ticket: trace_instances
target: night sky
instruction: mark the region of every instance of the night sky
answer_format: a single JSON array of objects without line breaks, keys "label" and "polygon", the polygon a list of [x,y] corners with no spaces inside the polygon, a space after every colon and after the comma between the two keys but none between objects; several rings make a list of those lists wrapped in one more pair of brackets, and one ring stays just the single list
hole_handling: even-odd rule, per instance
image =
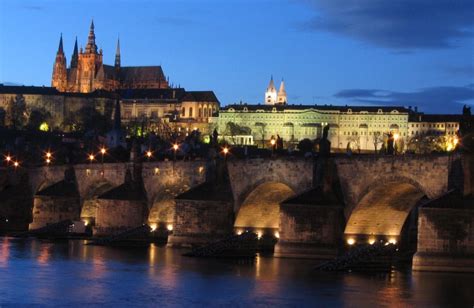
[{"label": "night sky", "polygon": [[474,105],[474,1],[470,0],[396,0],[230,1],[28,1],[0,0],[0,83],[50,86],[51,74],[61,31],[63,36],[68,65],[76,35],[80,46],[85,46],[91,19],[94,19],[97,45],[104,51],[104,63],[113,65],[117,36],[121,38],[122,66],[147,65],[162,65],[171,82],[191,90],[214,90],[223,105],[237,102],[262,103],[265,89],[272,74],[278,86],[283,77],[291,104],[384,104],[417,107],[427,113],[460,113],[464,104]]}]

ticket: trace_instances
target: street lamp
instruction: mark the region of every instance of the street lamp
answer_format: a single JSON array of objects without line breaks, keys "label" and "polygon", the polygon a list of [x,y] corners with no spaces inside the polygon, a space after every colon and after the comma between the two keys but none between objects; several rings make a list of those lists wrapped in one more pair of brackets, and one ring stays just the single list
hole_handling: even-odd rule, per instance
[{"label": "street lamp", "polygon": [[394,151],[396,155],[397,153],[398,148],[397,143],[398,138],[399,140],[400,135],[397,133],[396,132],[393,136],[394,140]]},{"label": "street lamp", "polygon": [[52,159],[52,153],[48,151],[47,153],[46,151],[45,157],[45,161],[48,166],[51,163]]},{"label": "street lamp", "polygon": [[176,142],[174,145],[173,143],[174,158],[175,161],[176,159],[176,153],[179,148],[179,146]]},{"label": "street lamp", "polygon": [[5,160],[7,163],[8,164],[11,162],[12,158],[10,155],[7,155],[5,158]]},{"label": "street lamp", "polygon": [[15,169],[15,172],[19,166],[19,162],[18,161],[14,161],[13,164],[13,165]]},{"label": "street lamp", "polygon": [[152,151],[148,150],[146,153],[147,158],[149,161],[152,156]]},{"label": "street lamp", "polygon": [[272,147],[272,151],[271,153],[273,158],[275,146],[276,142],[276,140],[272,138],[270,141]]},{"label": "street lamp", "polygon": [[94,160],[95,158],[96,157],[92,154],[89,154],[88,157],[88,158],[91,164]]},{"label": "street lamp", "polygon": [[229,148],[225,147],[224,146],[223,151],[225,162],[227,159],[227,155],[229,152]]}]

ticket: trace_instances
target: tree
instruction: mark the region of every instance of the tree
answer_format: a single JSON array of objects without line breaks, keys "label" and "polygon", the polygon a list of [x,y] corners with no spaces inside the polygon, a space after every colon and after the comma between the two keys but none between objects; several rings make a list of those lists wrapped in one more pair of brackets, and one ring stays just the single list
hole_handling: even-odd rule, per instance
[{"label": "tree", "polygon": [[26,103],[24,98],[22,94],[18,94],[15,98],[10,100],[7,106],[6,115],[5,121],[7,126],[11,127],[14,129],[19,129],[23,128],[26,122],[27,117],[26,108]]},{"label": "tree", "polygon": [[78,123],[81,130],[86,131],[92,130],[96,131],[100,133],[104,133],[109,130],[110,126],[110,119],[108,119],[103,115],[97,111],[94,107],[87,106],[80,109],[78,113],[79,123]]},{"label": "tree", "polygon": [[49,122],[51,118],[51,114],[46,110],[43,108],[34,108],[30,113],[28,121],[27,128],[32,130],[36,130],[40,129],[40,126],[44,124]]},{"label": "tree", "polygon": [[407,145],[408,150],[417,154],[429,154],[433,152],[442,152],[447,150],[447,140],[446,136],[442,135],[438,135],[437,132],[429,131],[424,133],[419,134],[412,137],[408,140]]},{"label": "tree", "polygon": [[349,139],[347,139],[350,145],[351,149],[357,149],[360,154],[360,136],[358,135],[352,135],[347,138]]},{"label": "tree", "polygon": [[265,147],[264,141],[265,143],[266,127],[267,123],[258,122],[254,125],[257,127],[258,131],[258,132],[261,136],[261,140],[262,148]]},{"label": "tree", "polygon": [[249,135],[251,134],[251,130],[249,127],[243,126],[240,125],[232,122],[227,122],[226,126],[225,135],[230,136],[232,140],[232,143],[235,144],[235,136],[240,135]]},{"label": "tree", "polygon": [[384,143],[383,134],[382,136],[381,132],[380,132],[376,131],[378,132],[374,132],[372,136],[372,141],[374,145],[375,154],[377,154],[378,149],[378,145]]}]

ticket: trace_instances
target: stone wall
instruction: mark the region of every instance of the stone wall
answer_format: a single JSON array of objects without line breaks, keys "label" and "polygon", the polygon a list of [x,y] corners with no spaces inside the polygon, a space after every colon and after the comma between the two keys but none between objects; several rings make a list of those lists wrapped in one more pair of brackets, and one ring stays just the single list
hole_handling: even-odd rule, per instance
[{"label": "stone wall", "polygon": [[191,246],[195,244],[202,244],[218,240],[232,233],[234,217],[233,212],[233,206],[232,202],[226,201],[187,200],[176,199],[176,206],[175,222],[173,230],[173,235],[169,237],[168,245],[173,247],[180,246]]},{"label": "stone wall", "polygon": [[447,271],[474,272],[474,209],[436,208],[425,208],[421,207],[419,211],[418,226],[418,235],[417,252],[413,259],[413,270]]}]

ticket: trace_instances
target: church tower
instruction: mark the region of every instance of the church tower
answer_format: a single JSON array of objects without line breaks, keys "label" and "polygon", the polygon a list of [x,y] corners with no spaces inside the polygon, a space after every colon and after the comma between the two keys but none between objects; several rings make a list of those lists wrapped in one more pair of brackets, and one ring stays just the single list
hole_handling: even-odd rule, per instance
[{"label": "church tower", "polygon": [[63,46],[62,33],[61,35],[59,45],[53,69],[52,83],[52,87],[54,87],[60,91],[65,91],[67,87],[67,73],[66,58],[63,50]]},{"label": "church tower", "polygon": [[287,96],[284,83],[284,80],[282,79],[278,93],[278,104],[286,104],[287,102]]},{"label": "church tower", "polygon": [[115,69],[118,71],[120,68],[121,64],[120,47],[120,41],[118,38],[117,43],[115,59]]},{"label": "church tower", "polygon": [[101,88],[101,85],[95,84],[95,78],[97,73],[99,69],[102,65],[102,51],[98,52],[97,46],[95,42],[94,23],[92,20],[88,37],[88,41],[84,52],[79,53],[78,64],[78,76],[79,92],[83,92],[88,93],[93,91],[98,88]]},{"label": "church tower", "polygon": [[265,94],[265,104],[268,105],[272,105],[276,104],[277,100],[277,92],[274,84],[273,77],[274,76],[272,76],[266,91]]}]

